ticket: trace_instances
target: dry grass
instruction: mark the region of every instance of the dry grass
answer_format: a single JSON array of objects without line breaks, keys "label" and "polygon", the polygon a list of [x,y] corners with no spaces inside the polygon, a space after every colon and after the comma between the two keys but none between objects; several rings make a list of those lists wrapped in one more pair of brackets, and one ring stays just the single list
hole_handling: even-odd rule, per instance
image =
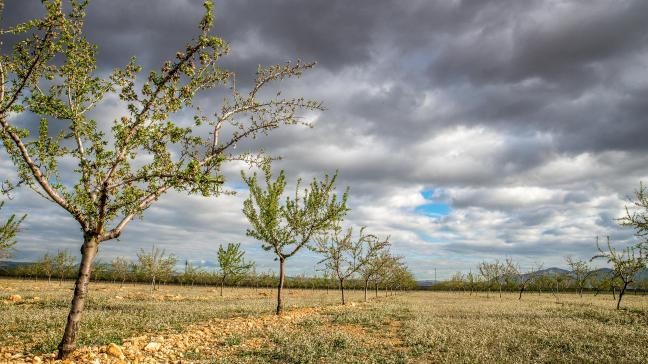
[{"label": "dry grass", "polygon": [[[626,310],[616,311],[611,296],[591,296],[561,295],[558,301],[555,296],[528,294],[520,302],[513,293],[500,298],[453,293],[414,292],[340,307],[336,292],[310,291],[292,291],[287,297],[288,313],[279,319],[273,316],[273,291],[227,290],[224,298],[220,298],[216,290],[205,288],[163,287],[162,291],[153,293],[145,286],[130,286],[120,290],[117,285],[93,284],[91,303],[84,318],[81,344],[91,346],[77,351],[77,361],[95,360],[110,362],[118,359],[105,353],[107,343],[114,342],[120,345],[126,361],[155,362],[165,361],[243,363],[367,363],[490,362],[494,363],[561,362],[648,362],[648,297],[627,295]],[[52,351],[61,333],[70,293],[68,285],[62,290],[55,284],[0,280],[0,301],[15,293],[24,297],[19,303],[0,305],[0,345],[11,354]],[[150,342],[160,342],[160,349],[152,352],[143,349]],[[362,292],[351,292],[351,301],[361,301]],[[35,302],[30,298],[35,296],[42,298]]]}]

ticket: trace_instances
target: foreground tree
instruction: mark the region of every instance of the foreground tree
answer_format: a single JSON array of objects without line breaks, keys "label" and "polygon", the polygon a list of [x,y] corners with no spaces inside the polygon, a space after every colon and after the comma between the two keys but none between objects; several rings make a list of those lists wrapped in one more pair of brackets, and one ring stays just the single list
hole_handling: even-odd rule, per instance
[{"label": "foreground tree", "polygon": [[387,246],[388,240],[380,241],[376,236],[369,234],[365,234],[365,227],[361,228],[356,239],[353,238],[353,228],[348,228],[343,234],[342,227],[336,226],[330,234],[322,234],[316,239],[317,243],[312,249],[317,252],[325,256],[318,264],[324,264],[327,270],[334,274],[338,282],[341,294],[341,303],[345,305],[344,282],[355,274],[372,259],[378,256],[379,252]]},{"label": "foreground tree", "polygon": [[314,179],[305,190],[301,192],[301,178],[297,182],[294,197],[286,196],[283,205],[281,203],[286,185],[285,174],[283,170],[273,182],[270,164],[266,163],[261,167],[264,173],[265,189],[260,185],[256,173],[248,178],[242,171],[242,178],[249,187],[250,195],[244,202],[243,212],[247,218],[251,226],[247,231],[247,235],[261,241],[264,250],[273,252],[279,262],[279,280],[277,288],[277,302],[276,315],[280,314],[283,308],[281,295],[285,279],[285,260],[295,255],[302,248],[317,236],[330,230],[344,217],[348,210],[346,204],[348,191],[344,192],[340,199],[335,193],[335,183],[337,174],[332,177],[325,175],[321,181]]},{"label": "foreground tree", "polygon": [[638,273],[645,269],[648,262],[648,258],[643,253],[642,248],[635,246],[629,246],[619,251],[611,246],[610,240],[608,236],[607,243],[607,250],[603,250],[600,246],[597,238],[597,248],[600,252],[591,259],[605,259],[612,267],[614,278],[618,278],[622,283],[618,296],[616,309],[620,309],[620,304],[623,297],[629,284],[634,282]]},{"label": "foreground tree", "polygon": [[162,277],[170,275],[172,272],[177,260],[173,255],[166,256],[165,251],[153,246],[151,252],[145,252],[142,248],[137,254],[138,262],[137,269],[143,274],[145,278],[151,281],[151,289],[156,290]]},{"label": "foreground tree", "polygon": [[[273,81],[300,75],[313,64],[296,63],[258,69],[256,79],[249,92],[240,92],[235,87],[233,74],[217,66],[220,57],[228,52],[228,44],[209,33],[213,23],[212,2],[205,2],[206,12],[199,25],[199,35],[174,55],[176,59],[165,61],[159,71],[151,71],[143,79],[138,77],[142,69],[134,59],[123,68],[116,68],[108,78],[96,72],[96,47],[88,42],[83,33],[86,1],[71,0],[64,6],[61,0],[43,1],[45,16],[5,30],[17,38],[12,53],[0,55],[0,137],[21,179],[38,194],[59,206],[78,222],[83,238],[79,271],[65,330],[59,347],[58,358],[64,358],[74,349],[83,310],[92,265],[101,243],[118,237],[133,219],[139,217],[166,192],[173,190],[212,196],[222,192],[223,178],[221,167],[224,162],[232,160],[254,161],[257,154],[234,154],[230,151],[242,140],[255,137],[283,125],[303,123],[294,115],[301,109],[321,109],[320,103],[297,98],[284,100],[277,92],[275,98],[259,100],[260,91]],[[192,101],[197,94],[219,86],[229,86],[233,94],[214,112],[195,109],[192,123],[178,124],[176,113],[192,107]],[[110,94],[117,95],[127,113],[110,121],[96,121],[85,116]],[[41,120],[39,130],[34,132],[15,124],[21,121]],[[71,170],[61,170],[68,166],[73,166]]]},{"label": "foreground tree", "polygon": [[254,266],[254,262],[246,262],[244,257],[245,253],[240,247],[240,243],[232,244],[233,243],[228,243],[225,249],[222,245],[219,245],[218,256],[217,256],[220,269],[220,296],[223,296],[223,289],[225,284],[228,279],[236,279],[240,278],[249,272]]}]

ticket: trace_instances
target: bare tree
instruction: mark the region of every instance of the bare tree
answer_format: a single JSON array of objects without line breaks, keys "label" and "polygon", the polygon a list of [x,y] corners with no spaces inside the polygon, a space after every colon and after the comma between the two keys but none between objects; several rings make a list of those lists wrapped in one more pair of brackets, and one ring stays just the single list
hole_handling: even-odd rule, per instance
[{"label": "bare tree", "polygon": [[277,179],[273,182],[270,164],[266,163],[262,167],[265,177],[265,190],[259,184],[256,173],[248,178],[242,171],[242,177],[250,190],[250,197],[244,201],[243,211],[251,226],[247,231],[247,235],[261,241],[264,250],[273,252],[279,262],[279,280],[277,290],[277,304],[276,315],[280,314],[282,310],[282,291],[285,279],[285,261],[296,253],[318,235],[331,229],[336,223],[342,219],[348,210],[346,206],[347,191],[339,199],[335,192],[335,183],[337,174],[332,177],[325,175],[321,182],[314,178],[309,187],[301,192],[301,178],[297,182],[294,197],[286,196],[283,205],[281,203],[286,185],[285,172],[281,171]]},{"label": "bare tree", "polygon": [[525,273],[521,273],[517,265],[516,268],[517,274],[519,278],[518,284],[519,290],[519,295],[518,299],[521,300],[523,292],[531,285],[537,281],[540,276],[539,272],[542,270],[543,264],[538,264],[533,266],[527,271]]},{"label": "bare tree", "polygon": [[228,243],[225,249],[222,245],[219,245],[218,254],[218,261],[220,268],[220,296],[223,296],[223,289],[227,279],[237,279],[249,272],[254,266],[254,262],[246,262],[244,257],[245,253],[240,247],[240,243],[232,244],[233,243]]},{"label": "bare tree", "polygon": [[[245,151],[233,153],[237,143],[260,136],[284,125],[305,124],[296,114],[301,110],[322,110],[321,104],[301,98],[283,99],[279,92],[263,92],[275,81],[299,76],[314,65],[299,62],[259,68],[250,90],[237,90],[234,74],[219,66],[221,57],[229,52],[228,43],[210,33],[214,20],[211,1],[204,2],[205,14],[199,24],[196,37],[177,52],[173,58],[163,62],[160,70],[152,70],[138,79],[143,70],[134,58],[122,68],[117,68],[108,76],[96,71],[97,48],[86,39],[83,31],[87,1],[43,1],[45,15],[2,31],[16,38],[12,50],[0,56],[0,138],[21,179],[40,196],[58,205],[78,223],[83,236],[79,270],[65,330],[59,347],[58,358],[62,359],[74,350],[93,262],[101,243],[118,238],[131,221],[140,216],[166,192],[173,190],[213,197],[223,192],[224,177],[221,171],[224,163],[230,161],[253,162],[259,158],[260,152]],[[202,110],[191,103],[198,94],[223,86],[233,91],[222,103],[207,103],[215,106],[215,110]],[[87,116],[109,96],[122,104],[123,116],[97,120]],[[176,114],[182,111],[192,114],[192,124],[178,124]],[[39,130],[29,130],[18,122],[40,120]],[[8,117],[15,113],[22,117]]]},{"label": "bare tree", "polygon": [[591,270],[589,265],[586,261],[575,259],[568,255],[565,259],[570,269],[571,274],[580,297],[582,297],[582,293],[588,279],[591,273]]},{"label": "bare tree", "polygon": [[599,259],[605,259],[608,263],[612,265],[612,269],[614,273],[614,277],[620,279],[623,283],[619,293],[616,308],[620,310],[620,304],[624,294],[629,284],[635,281],[637,274],[645,268],[648,262],[648,258],[643,253],[642,249],[638,246],[629,246],[619,251],[612,247],[608,236],[607,243],[607,250],[603,250],[600,246],[597,239],[597,248],[599,253],[592,258],[592,260]]},{"label": "bare tree", "polygon": [[503,263],[496,259],[494,262],[490,263],[484,262],[480,263],[478,267],[481,275],[484,279],[487,285],[487,297],[489,296],[492,286],[495,285],[499,288],[499,296],[501,299],[502,288],[502,284],[501,280],[505,267]]},{"label": "bare tree", "polygon": [[138,261],[138,268],[144,276],[151,281],[151,289],[156,290],[159,285],[160,278],[171,273],[177,261],[173,255],[166,256],[165,251],[153,246],[151,252],[146,252],[142,249],[137,253]]},{"label": "bare tree", "polygon": [[345,302],[344,285],[346,280],[354,275],[366,264],[372,259],[378,256],[379,252],[387,246],[388,240],[381,241],[376,236],[369,234],[365,234],[365,227],[361,228],[357,238],[353,239],[353,228],[348,228],[344,233],[340,225],[334,227],[331,233],[321,235],[316,239],[317,243],[313,248],[313,250],[325,256],[318,264],[324,264],[327,270],[332,271],[338,282],[341,294],[341,301],[344,306]]}]

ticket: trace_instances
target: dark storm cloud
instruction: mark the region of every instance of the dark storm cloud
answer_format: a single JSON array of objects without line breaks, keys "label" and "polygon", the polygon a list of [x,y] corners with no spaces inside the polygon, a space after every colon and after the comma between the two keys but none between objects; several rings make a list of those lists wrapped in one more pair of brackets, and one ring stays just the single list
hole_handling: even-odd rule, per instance
[{"label": "dark storm cloud", "polygon": [[[648,26],[648,2],[638,0],[608,1],[496,0],[491,1],[283,0],[260,1],[215,1],[216,21],[214,32],[230,42],[233,52],[222,60],[224,66],[237,72],[237,84],[242,88],[249,86],[257,66],[294,60],[318,61],[318,67],[299,80],[278,84],[286,93],[324,101],[326,113],[307,115],[316,123],[315,129],[287,128],[255,141],[241,143],[239,149],[262,147],[272,155],[284,157],[275,167],[286,169],[291,178],[312,176],[340,169],[340,186],[351,186],[353,207],[349,223],[368,224],[375,231],[393,237],[395,252],[414,259],[418,254],[452,267],[452,260],[465,265],[486,254],[519,256],[525,259],[561,263],[556,254],[592,255],[593,236],[609,234],[626,243],[632,234],[616,227],[615,218],[621,214],[625,196],[631,193],[639,180],[648,178],[645,136],[648,132]],[[147,70],[158,67],[197,34],[202,8],[200,0],[158,1],[94,0],[88,9],[86,36],[99,47],[99,69],[103,73],[126,63],[134,55]],[[265,271],[275,265],[244,233],[246,225],[239,208],[245,191],[236,197],[204,201],[172,193],[126,231],[120,242],[101,248],[106,257],[129,254],[157,243],[169,250],[179,249],[177,241],[191,241],[182,252],[190,260],[201,260],[205,252],[213,252],[214,242],[241,241]],[[32,258],[48,235],[61,236],[61,246],[70,246],[78,237],[77,227],[53,224],[61,215],[46,204],[22,192],[7,205],[11,211],[30,210],[30,221],[21,242],[20,258]],[[39,1],[8,1],[3,19],[3,28],[42,13]],[[451,212],[445,217],[420,216],[415,208],[427,202],[420,192],[433,189],[439,203],[449,203]],[[93,114],[100,121],[111,122],[124,107],[111,98]],[[199,96],[199,104],[214,108],[223,91]],[[224,168],[230,185],[240,184],[238,164]],[[3,155],[0,171],[10,174],[10,167]],[[306,259],[298,268],[308,270],[313,261]],[[430,272],[420,267],[416,271],[422,278]],[[31,125],[28,116],[15,120]],[[177,215],[186,209],[193,213]]]}]

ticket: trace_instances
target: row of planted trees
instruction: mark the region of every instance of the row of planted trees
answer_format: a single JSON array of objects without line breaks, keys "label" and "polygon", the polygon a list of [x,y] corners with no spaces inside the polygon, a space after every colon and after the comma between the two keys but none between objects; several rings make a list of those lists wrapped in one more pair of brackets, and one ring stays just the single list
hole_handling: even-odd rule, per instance
[{"label": "row of planted trees", "polygon": [[[98,261],[94,264],[92,280],[96,281],[111,282],[119,285],[149,283],[154,290],[161,284],[171,284],[189,286],[212,286],[221,288],[221,296],[223,287],[245,287],[259,289],[277,288],[278,276],[274,271],[257,273],[252,263],[243,261],[243,265],[247,265],[250,269],[240,270],[241,264],[229,265],[219,263],[218,268],[207,268],[185,261],[183,270],[176,270],[178,259],[172,255],[166,256],[161,253],[159,264],[148,264],[158,249],[154,247],[151,252],[139,251],[137,261],[124,257],[117,257],[108,262]],[[366,301],[368,290],[375,290],[376,297],[379,290],[390,291],[415,288],[415,282],[404,266],[398,267],[398,260],[387,261],[387,256],[381,255],[381,260],[368,264],[355,276],[345,280],[345,289],[364,290]],[[58,281],[59,286],[63,280],[74,279],[77,266],[75,257],[64,250],[54,255],[46,254],[34,263],[20,265],[2,270],[3,275],[27,279],[46,279],[51,282],[53,278]],[[305,290],[340,289],[339,280],[334,276],[323,271],[320,275],[309,276],[305,274],[285,277],[284,287]]]},{"label": "row of planted trees", "polygon": [[[97,47],[85,37],[85,17],[88,1],[45,0],[43,16],[1,30],[12,37],[12,49],[0,55],[0,136],[6,153],[15,167],[18,183],[59,207],[79,225],[81,258],[75,280],[75,287],[63,335],[58,348],[58,359],[64,358],[74,351],[93,269],[100,246],[119,237],[134,219],[139,218],[165,194],[172,191],[215,197],[226,191],[223,169],[227,162],[255,165],[266,159],[258,139],[281,127],[292,125],[312,125],[300,113],[317,113],[323,110],[322,103],[300,97],[283,97],[280,89],[271,89],[276,83],[298,77],[313,67],[314,63],[295,62],[258,68],[254,79],[240,89],[233,72],[221,67],[221,59],[230,52],[229,44],[212,33],[214,18],[212,1],[204,1],[205,14],[198,23],[196,38],[189,41],[156,69],[146,70],[134,59],[109,73],[97,70]],[[278,180],[270,181],[266,172],[267,190],[257,185],[256,176],[244,177],[252,192],[245,204],[244,212],[251,224],[248,234],[264,243],[264,247],[275,255],[279,263],[277,312],[281,311],[281,290],[285,281],[285,263],[307,245],[324,236],[332,237],[346,212],[346,193],[338,200],[332,192],[335,177],[312,183],[303,193],[279,203],[285,184],[283,172]],[[379,252],[363,242],[362,261],[351,262],[351,269],[336,271],[342,285],[370,261],[370,256]],[[112,110],[120,110],[120,115],[107,115],[95,109],[109,98]],[[312,244],[316,251],[328,251],[325,245]],[[349,256],[346,244],[340,251]],[[4,9],[0,0],[0,19]],[[254,147],[236,149],[237,145]]]},{"label": "row of planted trees", "polygon": [[[540,293],[544,291],[556,294],[562,291],[571,290],[582,296],[584,290],[592,291],[596,294],[603,291],[610,291],[617,304],[619,310],[624,294],[630,289],[636,292],[640,290],[644,292],[648,291],[648,277],[640,275],[648,270],[648,190],[641,184],[631,205],[626,207],[624,216],[617,220],[622,226],[632,228],[638,241],[620,249],[614,246],[608,236],[606,246],[602,247],[597,237],[596,242],[597,253],[588,261],[576,259],[570,256],[564,258],[569,268],[567,272],[543,270],[541,264],[524,271],[510,258],[479,263],[476,275],[471,272],[467,274],[457,273],[449,280],[438,285],[434,288],[458,290],[473,292],[479,290],[490,293],[492,289],[498,289],[500,297],[503,290],[518,291],[520,300],[525,291],[534,290]],[[593,269],[590,262],[602,260],[609,265],[607,269]]]}]

